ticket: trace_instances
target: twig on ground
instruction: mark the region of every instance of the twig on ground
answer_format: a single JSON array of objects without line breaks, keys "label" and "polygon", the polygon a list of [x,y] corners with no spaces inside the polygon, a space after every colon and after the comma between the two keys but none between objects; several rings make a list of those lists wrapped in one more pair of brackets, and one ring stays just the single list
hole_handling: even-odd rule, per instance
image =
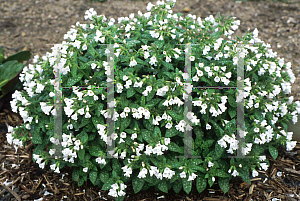
[{"label": "twig on ground", "polygon": [[10,193],[19,201],[21,201],[21,199],[19,195],[7,186],[6,185],[2,185],[5,189],[6,190]]}]

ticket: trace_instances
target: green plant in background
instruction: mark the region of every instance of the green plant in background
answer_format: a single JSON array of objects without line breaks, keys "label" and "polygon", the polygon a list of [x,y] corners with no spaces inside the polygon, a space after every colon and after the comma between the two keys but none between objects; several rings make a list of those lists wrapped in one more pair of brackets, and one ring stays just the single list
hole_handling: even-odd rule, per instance
[{"label": "green plant in background", "polygon": [[[42,168],[49,167],[57,173],[64,167],[73,167],[72,177],[81,186],[88,179],[103,190],[109,190],[109,195],[123,201],[127,185],[131,183],[135,194],[152,186],[157,190],[167,193],[172,189],[178,194],[182,189],[189,194],[194,185],[200,193],[217,182],[224,194],[229,190],[229,182],[232,177],[240,176],[250,184],[250,174],[254,177],[258,176],[257,168],[267,170],[270,165],[264,154],[269,153],[276,159],[279,145],[291,151],[296,145],[295,141],[291,141],[293,133],[286,132],[288,120],[297,121],[297,112],[300,113],[300,101],[293,102],[293,97],[287,97],[295,80],[290,61],[286,63],[273,52],[269,45],[262,42],[258,37],[258,29],[236,40],[231,38],[241,21],[230,18],[208,16],[204,19],[189,14],[184,17],[181,13],[173,14],[171,9],[175,4],[176,0],[166,2],[157,0],[156,6],[149,2],[145,15],[139,11],[137,16],[133,13],[126,17],[119,18],[117,25],[112,17],[108,22],[104,15],[97,16],[95,9],[86,10],[85,18],[93,22],[85,25],[78,23],[65,35],[63,44],[53,46],[52,52],[41,58],[35,56],[33,63],[24,68],[19,78],[27,86],[24,91],[16,91],[11,102],[12,111],[20,113],[25,123],[15,128],[9,127],[6,140],[17,148],[32,140],[34,145],[33,160]],[[192,119],[194,155],[202,158],[174,158],[184,153],[184,140],[185,122],[183,118],[185,93],[183,81],[186,76],[184,72],[185,62],[185,47],[187,43],[199,44],[192,46],[191,65],[191,74],[193,86],[235,86],[237,81],[237,68],[238,56],[245,59],[245,141],[242,152],[251,158],[227,158],[237,152],[236,125],[236,89],[193,89],[192,99],[193,110],[189,115]],[[62,91],[63,106],[62,125],[62,158],[54,158],[55,146],[60,144],[54,136],[54,115],[56,111],[54,107],[54,71],[62,65],[62,86],[70,87]],[[115,133],[108,137],[105,121],[108,114],[106,89],[100,88],[92,88],[91,85],[105,87],[109,68],[106,55],[110,53],[105,44],[113,44],[114,49],[115,107],[114,119]],[[109,138],[115,140],[115,158],[106,158],[106,147]],[[237,44],[242,44],[244,48],[242,53],[238,53]],[[89,86],[86,90],[74,86]]]},{"label": "green plant in background", "polygon": [[[11,91],[13,91],[17,89],[19,90],[22,86],[22,85],[17,76],[22,70],[24,66],[28,65],[28,60],[30,59],[31,55],[29,51],[22,51],[17,53],[10,56],[5,59],[4,56],[4,51],[2,47],[0,47],[0,98],[1,98]],[[23,65],[23,61],[27,61],[27,63]]]}]

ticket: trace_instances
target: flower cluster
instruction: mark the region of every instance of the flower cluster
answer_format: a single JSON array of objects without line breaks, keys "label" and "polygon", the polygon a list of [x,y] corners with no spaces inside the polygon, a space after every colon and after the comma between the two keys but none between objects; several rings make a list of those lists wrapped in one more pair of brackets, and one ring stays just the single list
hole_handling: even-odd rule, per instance
[{"label": "flower cluster", "polygon": [[[87,10],[84,18],[92,22],[88,24],[76,23],[64,37],[65,41],[53,47],[51,52],[41,58],[35,56],[32,64],[24,68],[20,76],[25,90],[13,93],[11,104],[12,110],[19,113],[24,121],[24,125],[14,128],[10,127],[6,135],[8,143],[22,147],[24,142],[30,140],[35,144],[34,159],[42,169],[47,165],[58,174],[63,166],[73,167],[73,178],[80,186],[89,178],[92,183],[109,191],[110,196],[124,198],[126,185],[132,179],[133,190],[137,193],[143,188],[146,181],[159,190],[167,193],[171,185],[177,193],[183,188],[186,193],[190,192],[192,183],[196,178],[199,194],[217,180],[223,192],[228,192],[230,179],[250,170],[253,177],[259,176],[256,168],[267,170],[270,165],[264,154],[267,150],[275,159],[278,154],[277,148],[284,145],[289,152],[297,144],[292,139],[292,132],[287,132],[287,124],[290,119],[295,123],[300,112],[300,101],[293,102],[293,97],[286,97],[291,91],[291,84],[295,81],[290,62],[286,63],[273,52],[269,45],[259,39],[257,29],[234,41],[232,36],[240,24],[240,20],[209,17],[202,19],[193,15],[173,14],[172,8],[177,0],[157,1],[156,5],[149,3],[145,15],[139,11],[137,16],[131,14],[127,17],[120,17],[117,25],[114,18],[109,19],[92,9]],[[52,131],[58,128],[54,119],[58,114],[54,103],[56,83],[52,76],[61,71],[62,99],[62,132],[61,139]],[[245,130],[241,137],[246,139],[243,145],[235,136],[236,126],[237,100],[245,99]],[[241,58],[245,63],[243,96],[236,94],[237,72]],[[109,93],[106,77],[111,75],[114,65],[114,101],[108,102]],[[236,159],[226,160],[230,154],[236,154],[240,144],[244,155],[253,156],[249,159]],[[201,158],[175,158],[176,155],[185,154],[185,146],[193,147],[192,154]],[[192,89],[191,111],[186,112],[187,94],[188,89]],[[191,61],[191,75],[186,72],[184,60]],[[107,146],[114,146],[112,158],[107,158]],[[115,122],[113,131],[105,122],[109,117]],[[192,137],[186,139],[185,131],[192,131]],[[192,42],[191,52],[183,45]],[[62,157],[57,157],[56,152],[60,145]],[[105,45],[112,44],[113,52]],[[228,88],[219,90],[220,85]],[[190,79],[191,85],[186,84]],[[190,121],[186,122],[185,115]],[[110,59],[114,61],[113,67]],[[217,86],[211,88],[205,86]]]}]

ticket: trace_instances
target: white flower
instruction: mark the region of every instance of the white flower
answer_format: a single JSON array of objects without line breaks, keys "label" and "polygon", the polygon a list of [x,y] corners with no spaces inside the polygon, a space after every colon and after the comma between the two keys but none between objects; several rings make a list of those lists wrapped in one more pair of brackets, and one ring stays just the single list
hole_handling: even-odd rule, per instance
[{"label": "white flower", "polygon": [[88,167],[84,167],[86,168],[83,168],[83,172],[87,172],[88,171]]},{"label": "white flower", "polygon": [[170,143],[170,138],[166,138],[164,139],[165,145],[171,144]]},{"label": "white flower", "polygon": [[180,173],[180,177],[182,178],[186,178],[186,174],[184,170],[183,172]]},{"label": "white flower", "polygon": [[188,181],[192,181],[199,175],[197,175],[193,173],[189,176]]},{"label": "white flower", "polygon": [[206,129],[209,130],[211,129],[211,126],[208,124],[206,124]]},{"label": "white flower", "polygon": [[138,177],[139,178],[146,178],[147,172],[148,172],[146,168],[144,168],[139,172]]},{"label": "white flower", "polygon": [[239,175],[239,174],[235,169],[231,175],[235,177]]},{"label": "white flower", "polygon": [[144,58],[147,59],[150,57],[150,53],[146,51],[144,53]]},{"label": "white flower", "polygon": [[137,65],[137,63],[135,59],[134,59],[131,61],[130,62],[129,66],[132,67]]},{"label": "white flower", "polygon": [[208,163],[208,167],[213,167],[214,163],[213,164],[210,160]]},{"label": "white flower", "polygon": [[153,56],[150,58],[150,62],[148,62],[152,65],[156,65],[157,60],[155,56]]},{"label": "white flower", "polygon": [[137,134],[135,133],[133,133],[131,137],[132,141],[133,140],[137,138]]},{"label": "white flower", "polygon": [[255,170],[252,171],[252,176],[255,177],[257,177],[259,173]]}]

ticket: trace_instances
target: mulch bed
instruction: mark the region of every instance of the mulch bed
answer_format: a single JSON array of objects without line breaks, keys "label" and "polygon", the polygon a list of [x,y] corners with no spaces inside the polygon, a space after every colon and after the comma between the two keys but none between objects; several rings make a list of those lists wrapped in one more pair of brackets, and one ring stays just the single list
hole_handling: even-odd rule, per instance
[{"label": "mulch bed", "polygon": [[[112,197],[108,196],[108,191],[103,191],[98,188],[93,186],[89,181],[80,187],[72,180],[70,168],[61,170],[64,174],[60,175],[46,170],[50,168],[40,169],[32,160],[32,144],[29,144],[15,153],[15,149],[6,142],[6,135],[7,129],[6,124],[13,126],[21,125],[23,121],[19,114],[13,113],[10,108],[11,92],[2,99],[3,107],[0,111],[0,195],[0,201],[41,200],[82,200],[86,201],[91,200],[112,200]],[[134,194],[131,184],[127,188],[127,197],[124,199],[130,201],[152,201],[156,200],[193,201],[234,201],[239,200],[248,201],[252,200],[259,201],[269,200],[273,201],[280,200],[295,201],[300,200],[300,146],[299,142],[293,151],[287,152],[283,149],[279,150],[279,157],[275,160],[268,155],[267,157],[271,164],[267,171],[259,171],[259,177],[251,179],[252,185],[242,181],[240,177],[234,178],[231,182],[229,192],[225,194],[219,189],[216,183],[210,188],[199,194],[193,184],[192,192],[188,195],[182,190],[178,195],[171,189],[169,194],[155,192],[154,188]],[[1,184],[6,181],[11,183],[6,186]],[[282,172],[282,176],[276,174],[277,172]]]}]

